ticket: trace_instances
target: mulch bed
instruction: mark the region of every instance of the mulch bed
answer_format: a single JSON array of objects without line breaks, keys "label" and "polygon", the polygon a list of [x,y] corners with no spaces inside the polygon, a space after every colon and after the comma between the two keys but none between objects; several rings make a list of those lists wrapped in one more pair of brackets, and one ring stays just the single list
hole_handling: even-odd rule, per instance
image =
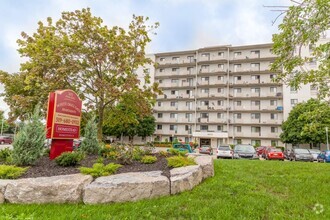
[{"label": "mulch bed", "polygon": [[[41,157],[34,166],[30,166],[26,173],[21,176],[20,178],[48,177],[52,176],[74,174],[81,172],[77,169],[82,166],[87,167],[91,167],[95,163],[99,156],[95,155],[88,155],[79,163],[81,164],[73,167],[64,167],[57,165],[55,161],[50,159],[46,156]],[[157,158],[156,162],[152,164],[144,164],[137,161],[133,161],[133,163],[128,165],[124,165],[118,169],[116,174],[122,173],[135,172],[157,171],[161,170],[163,175],[169,178],[170,174],[170,168],[167,167],[167,161],[165,157],[155,154]],[[117,162],[104,159],[104,163],[107,164],[111,162]]]}]

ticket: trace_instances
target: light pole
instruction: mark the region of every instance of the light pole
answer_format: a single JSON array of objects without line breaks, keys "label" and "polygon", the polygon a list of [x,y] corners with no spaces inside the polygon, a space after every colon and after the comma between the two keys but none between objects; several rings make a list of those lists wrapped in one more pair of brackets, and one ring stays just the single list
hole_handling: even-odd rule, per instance
[{"label": "light pole", "polygon": [[3,127],[4,119],[2,119],[1,132],[1,137],[3,134]]},{"label": "light pole", "polygon": [[325,127],[326,133],[327,149],[328,150],[329,150],[329,146],[328,133],[328,127]]}]

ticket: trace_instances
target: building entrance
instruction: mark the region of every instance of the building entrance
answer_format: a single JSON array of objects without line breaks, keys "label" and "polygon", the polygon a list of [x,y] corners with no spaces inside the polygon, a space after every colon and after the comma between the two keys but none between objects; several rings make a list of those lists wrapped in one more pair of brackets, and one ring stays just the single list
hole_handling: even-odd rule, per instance
[{"label": "building entrance", "polygon": [[208,145],[211,146],[211,139],[202,139],[201,137],[200,142],[200,146],[204,145]]}]

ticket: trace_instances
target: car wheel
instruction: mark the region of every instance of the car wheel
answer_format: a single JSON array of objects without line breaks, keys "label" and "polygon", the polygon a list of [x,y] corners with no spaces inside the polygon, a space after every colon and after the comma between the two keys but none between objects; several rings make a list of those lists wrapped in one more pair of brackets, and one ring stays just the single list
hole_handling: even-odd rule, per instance
[{"label": "car wheel", "polygon": [[5,144],[4,143],[4,141],[1,141],[1,145]]}]

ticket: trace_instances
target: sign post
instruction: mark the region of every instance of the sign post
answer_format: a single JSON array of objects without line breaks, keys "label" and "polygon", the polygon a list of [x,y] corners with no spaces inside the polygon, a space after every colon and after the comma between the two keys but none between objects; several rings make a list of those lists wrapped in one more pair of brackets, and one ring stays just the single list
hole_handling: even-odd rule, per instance
[{"label": "sign post", "polygon": [[48,106],[47,115],[47,133],[46,137],[52,140],[50,154],[50,159],[54,159],[62,153],[68,151],[72,151],[73,147],[73,139],[79,139],[80,133],[80,126],[81,114],[82,102],[75,92],[71,90],[58,90],[49,94]]}]

